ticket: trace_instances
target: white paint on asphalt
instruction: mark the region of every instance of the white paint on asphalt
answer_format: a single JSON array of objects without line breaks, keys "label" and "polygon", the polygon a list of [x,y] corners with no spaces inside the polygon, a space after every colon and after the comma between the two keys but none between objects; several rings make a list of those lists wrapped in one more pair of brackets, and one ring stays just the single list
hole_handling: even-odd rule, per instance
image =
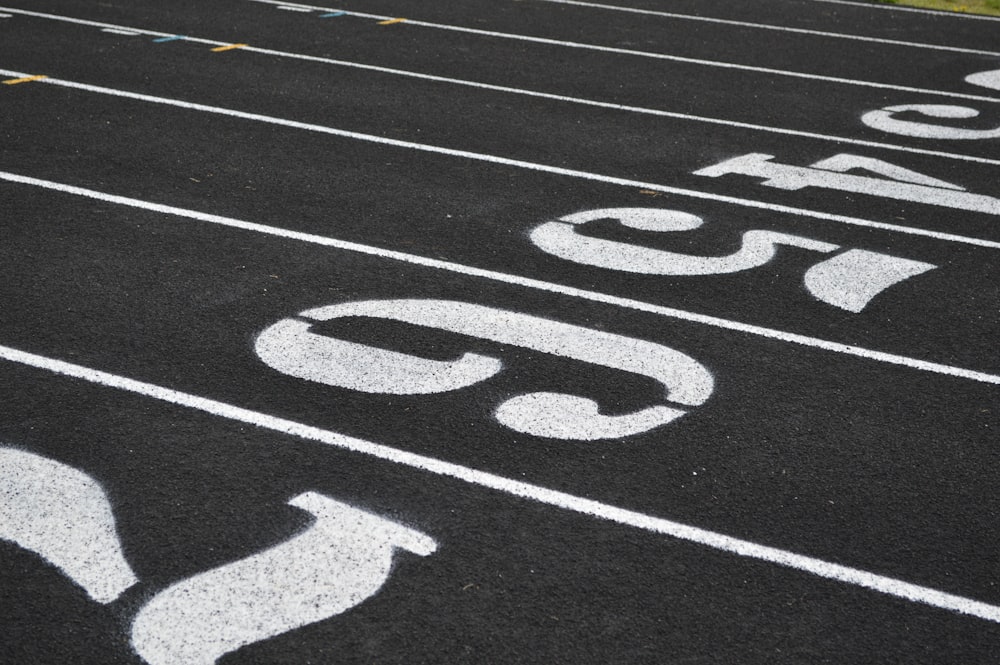
[{"label": "white paint on asphalt", "polygon": [[255,339],[255,353],[268,366],[284,374],[309,381],[366,393],[404,395],[433,394],[457,390],[486,380],[503,370],[502,361],[475,353],[465,353],[455,361],[437,361],[339,339],[312,332],[312,323],[288,317],[272,324]]},{"label": "white paint on asphalt", "polygon": [[37,554],[83,588],[91,598],[101,603],[111,603],[138,581],[122,552],[110,503],[101,486],[90,476],[72,467],[38,455],[11,448],[0,448],[0,537]]},{"label": "white paint on asphalt", "polygon": [[[646,208],[615,208],[594,210],[563,216],[557,221],[543,223],[530,233],[531,242],[548,253],[576,263],[630,273],[670,276],[696,276],[726,274],[757,268],[767,264],[776,256],[779,244],[827,254],[842,248],[838,245],[779,232],[753,230],[743,233],[741,248],[731,255],[708,257],[679,253],[585,235],[576,232],[579,226],[597,220],[612,219],[627,227],[652,232],[682,232],[699,228],[703,222],[702,218],[682,211]],[[934,265],[861,250],[852,250],[814,266],[805,275],[804,284],[808,291],[821,301],[858,314],[876,296],[884,290],[908,278],[934,268]]]},{"label": "white paint on asphalt", "polygon": [[[681,120],[819,140],[915,154],[919,154],[983,164],[1000,165],[1000,160],[948,152],[826,134],[770,126],[614,103],[511,87],[371,65],[349,61],[287,52],[247,45],[241,49],[246,52],[377,72],[392,75],[528,97],[543,99],[656,117],[665,117]],[[188,37],[184,40],[216,46],[228,44],[227,42]],[[72,87],[73,82],[53,78],[50,83]],[[177,40],[177,36],[158,37],[155,41]],[[151,36],[166,34],[152,31],[141,31]],[[64,17],[50,16],[61,21]],[[90,91],[97,91],[91,86]]]},{"label": "white paint on asphalt", "polygon": [[125,36],[137,36],[142,33],[137,31],[128,29],[110,28],[105,28],[101,31],[111,34],[115,34]]},{"label": "white paint on asphalt", "polygon": [[[581,49],[697,65],[760,73],[771,75],[821,81],[838,84],[932,95],[994,103],[1000,103],[1000,98],[968,94],[950,91],[910,87],[872,81],[865,81],[840,77],[833,77],[799,72],[676,56],[667,54],[610,47],[551,39],[438,24],[406,19],[405,25],[409,25],[450,30],[490,37],[524,41],[549,45]],[[15,14],[90,26],[131,29],[150,36],[169,37],[170,33],[134,28],[83,19],[0,6],[0,10],[9,11]],[[285,3],[281,3],[310,10],[336,12],[340,10],[319,6]],[[380,20],[392,20],[396,18],[350,11],[349,15]],[[226,43],[189,37],[185,41],[209,44],[222,45]],[[246,47],[243,51],[277,54],[271,51]],[[273,4],[269,0],[251,0]]]},{"label": "white paint on asphalt", "polygon": [[790,246],[813,251],[827,253],[838,249],[837,245],[780,232],[752,230],[744,233],[741,247],[734,253],[722,256],[701,256],[674,252],[583,235],[576,231],[579,226],[599,219],[615,219],[627,226],[636,227],[628,221],[631,216],[640,216],[646,220],[642,228],[649,231],[664,232],[686,231],[699,227],[704,220],[694,215],[674,210],[639,208],[615,208],[594,210],[563,216],[557,221],[544,223],[533,230],[530,235],[532,242],[545,252],[573,262],[612,270],[649,275],[697,276],[727,274],[748,270],[765,265],[775,257],[778,245]]},{"label": "white paint on asphalt", "polygon": [[332,446],[543,504],[694,543],[742,557],[758,560],[911,601],[1000,623],[1000,607],[917,584],[734,537],[619,507],[380,444],[325,430],[213,400],[0,345],[0,358],[62,375],[129,392],[295,437]]},{"label": "white paint on asphalt", "polygon": [[952,52],[1000,57],[1000,52],[941,45],[881,38],[850,34],[798,28],[787,26],[740,21],[736,20],[676,13],[575,0],[538,0],[536,1],[609,10],[648,16],[656,16],[670,19],[685,20],[748,28],[783,32],[888,45]]},{"label": "white paint on asphalt", "polygon": [[[914,154],[918,154],[983,164],[1000,165],[1000,160],[968,155],[823,134],[665,111],[647,108],[616,104],[463,80],[372,66],[349,62],[281,52],[246,45],[242,50],[268,55],[294,58],[356,68],[481,89],[620,111],[751,130],[854,145]],[[49,84],[92,92],[152,101],[148,95],[135,96],[127,91],[48,77],[45,79]],[[0,69],[0,74],[18,76],[23,73]],[[222,43],[185,37],[190,41],[202,41],[213,44]],[[164,101],[180,101],[167,98],[155,98]],[[214,107],[203,106],[202,110]]]},{"label": "white paint on asphalt", "polygon": [[[826,82],[847,85],[925,94],[940,95],[957,98],[1000,103],[1000,98],[988,97],[945,91],[919,88],[845,78],[819,75],[803,72],[753,66],[727,62],[684,57],[669,54],[612,47],[510,33],[491,31],[451,25],[427,22],[407,18],[405,25],[453,31],[482,36],[600,52],[727,69]],[[251,0],[249,1],[267,4],[287,4],[315,10],[330,11],[340,11],[333,8],[295,3],[280,3],[273,0]],[[349,15],[377,20],[390,20],[394,17],[350,11]]]},{"label": "white paint on asphalt", "polygon": [[[697,170],[694,174],[713,178],[733,174],[764,178],[762,185],[792,191],[810,187],[823,188],[993,215],[1000,215],[1000,198],[967,192],[961,187],[914,172],[880,160],[852,155],[842,154],[817,162],[809,166],[798,166],[772,162],[775,156],[761,153],[751,153],[729,159],[709,167]],[[861,169],[893,177],[905,177],[906,181],[858,175],[847,173],[848,169]],[[935,185],[923,184],[931,180]]]},{"label": "white paint on asphalt", "polygon": [[[665,400],[688,406],[701,406],[713,392],[713,376],[703,365],[682,352],[655,343],[511,311],[465,302],[425,299],[354,301],[307,310],[297,316],[316,322],[355,317],[389,320],[524,348],[578,362],[600,366],[653,379],[663,386]],[[255,341],[255,352],[265,364],[284,374],[330,386],[381,394],[430,394],[455,390],[486,380],[503,369],[500,360],[468,352],[455,362],[433,361],[313,333],[306,322],[286,318],[264,330]],[[658,405],[633,413],[614,416],[601,415],[594,400],[572,395],[536,392],[508,399],[497,408],[498,421],[516,431],[536,436],[587,441],[632,436],[666,424],[685,414],[684,410]]]},{"label": "white paint on asphalt", "polygon": [[812,266],[804,275],[804,283],[808,291],[821,301],[855,313],[861,312],[873,298],[894,285],[935,268],[933,264],[901,258],[864,250],[853,249]]},{"label": "white paint on asphalt", "polygon": [[896,118],[896,113],[918,113],[928,117],[946,119],[969,119],[978,117],[981,113],[976,109],[962,106],[929,104],[908,104],[887,107],[865,113],[860,120],[867,126],[890,133],[905,136],[929,139],[948,140],[979,140],[1000,138],[1000,127],[985,129],[971,129],[932,123],[924,123]]},{"label": "white paint on asphalt", "polygon": [[424,557],[438,548],[434,540],[420,532],[313,492],[297,495],[289,504],[313,514],[315,520],[304,533],[265,551],[188,578],[155,595],[138,613],[132,627],[132,643],[137,653],[152,665],[212,665],[218,658],[237,649],[343,613],[375,595],[390,577],[395,549],[404,549]]},{"label": "white paint on asphalt", "polygon": [[966,82],[991,89],[1000,91],[1000,69],[996,69],[972,74],[965,78]]},{"label": "white paint on asphalt", "polygon": [[[537,171],[695,198],[729,203],[740,206],[796,215],[859,226],[991,248],[1000,248],[1000,242],[893,224],[765,202],[629,179],[474,152],[400,140],[246,112],[78,83],[57,80],[57,85],[120,97],[270,124],[389,146]],[[0,69],[0,74],[21,76],[25,74]],[[39,80],[40,84],[51,83],[53,79],[47,77]],[[33,184],[38,184],[45,181],[29,178]],[[19,176],[8,173],[9,179],[16,180]]]},{"label": "white paint on asphalt", "polygon": [[378,247],[260,224],[98,192],[91,190],[18,175],[0,171],[0,180],[36,186],[73,195],[219,225],[358,253],[523,287],[649,313],[665,317],[782,341],[804,346],[919,370],[992,384],[1000,384],[1000,376],[831,341],[653,304],[632,299],[501,272],[483,269]]}]

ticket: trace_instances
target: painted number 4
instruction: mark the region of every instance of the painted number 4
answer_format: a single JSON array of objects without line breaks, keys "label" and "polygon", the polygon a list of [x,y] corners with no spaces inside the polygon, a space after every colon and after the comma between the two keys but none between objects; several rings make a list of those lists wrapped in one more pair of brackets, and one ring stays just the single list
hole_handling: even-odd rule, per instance
[{"label": "painted number 4", "polygon": [[[963,187],[916,172],[878,159],[848,154],[839,154],[806,166],[798,166],[773,162],[774,155],[752,153],[730,159],[709,167],[694,171],[695,175],[718,177],[733,174],[764,178],[763,185],[786,190],[797,190],[809,187],[823,188],[982,213],[1000,215],[1000,198],[968,192]],[[850,172],[859,171],[870,175]]]},{"label": "painted number 4", "polygon": [[612,208],[575,213],[536,227],[531,233],[532,242],[547,253],[581,264],[632,273],[669,276],[695,276],[728,274],[754,269],[769,263],[777,254],[780,245],[833,256],[813,266],[805,273],[804,284],[809,293],[823,302],[854,313],[861,312],[875,296],[897,283],[932,269],[935,265],[860,249],[845,249],[838,245],[791,234],[761,230],[750,230],[743,234],[741,247],[734,253],[722,256],[697,256],[582,235],[577,231],[581,226],[598,220],[611,219],[628,228],[655,233],[688,231],[701,227],[704,221],[696,215],[674,210],[641,208]]}]

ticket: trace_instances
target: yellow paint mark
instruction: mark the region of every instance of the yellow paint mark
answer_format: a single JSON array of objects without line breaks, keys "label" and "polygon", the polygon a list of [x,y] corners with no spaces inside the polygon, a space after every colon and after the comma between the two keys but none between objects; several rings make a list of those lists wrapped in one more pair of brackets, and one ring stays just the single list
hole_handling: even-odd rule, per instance
[{"label": "yellow paint mark", "polygon": [[245,43],[235,43],[228,45],[217,47],[211,49],[212,52],[222,52],[237,49],[243,48],[249,45]]},{"label": "yellow paint mark", "polygon": [[40,80],[48,78],[46,75],[35,75],[21,78],[13,79],[6,80],[2,82],[5,85],[13,85],[28,82]]},{"label": "yellow paint mark", "polygon": [[378,22],[378,25],[391,25],[404,22],[408,19],[405,18],[396,18],[392,19]]}]

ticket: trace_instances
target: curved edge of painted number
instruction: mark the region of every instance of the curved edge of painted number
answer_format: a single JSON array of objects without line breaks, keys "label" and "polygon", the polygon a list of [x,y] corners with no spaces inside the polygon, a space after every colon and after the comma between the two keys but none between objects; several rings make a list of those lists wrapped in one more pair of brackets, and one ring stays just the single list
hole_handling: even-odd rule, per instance
[{"label": "curved edge of painted number", "polygon": [[132,644],[138,654],[151,665],[211,665],[222,656],[237,649],[339,615],[373,597],[389,579],[396,550],[403,549],[424,557],[436,551],[437,542],[416,530],[311,491],[294,497],[289,504],[308,512],[317,518],[305,531],[269,549],[178,582],[153,597],[137,614],[132,626]]},{"label": "curved edge of painted number", "polygon": [[[440,330],[519,347],[651,378],[663,386],[666,399],[681,405],[698,406],[706,401],[714,389],[714,378],[707,368],[686,354],[659,344],[506,310],[458,301],[425,299],[355,301],[302,311],[298,316],[318,322],[352,316],[386,319]],[[493,376],[503,367],[499,360],[467,353],[457,364],[431,361],[311,333],[307,322],[286,318],[265,330],[258,338],[254,349],[269,366],[292,376],[336,386],[369,392],[390,394],[442,392],[470,385]],[[594,400],[571,395],[540,392],[513,397],[494,412],[499,422],[519,432],[553,438],[589,440],[630,436],[667,423],[686,413],[669,405],[658,405],[630,414],[615,416],[601,415]],[[460,372],[463,361],[471,368]]]},{"label": "curved edge of painted number", "polygon": [[138,580],[125,558],[117,534],[115,521],[110,503],[99,483],[85,473],[67,465],[38,455],[13,448],[0,448],[0,539],[7,540],[40,556],[82,587],[93,600],[106,604],[115,600]]},{"label": "curved edge of painted number", "polygon": [[988,129],[971,129],[903,120],[894,117],[897,113],[912,112],[919,113],[927,117],[945,119],[968,119],[978,117],[980,112],[973,108],[954,105],[924,104],[908,104],[888,107],[868,112],[862,115],[861,119],[864,124],[875,129],[899,135],[919,138],[949,140],[976,140],[1000,138],[1000,127]]},{"label": "curved edge of painted number", "polygon": [[468,352],[456,361],[436,361],[347,341],[311,332],[311,322],[285,318],[266,329],[255,340],[255,352],[265,364],[287,375],[332,386],[370,393],[408,395],[446,392],[475,384],[491,377],[503,369],[500,360]]},{"label": "curved edge of painted number", "polygon": [[852,249],[813,266],[805,273],[804,282],[807,290],[819,300],[845,310],[855,313],[861,312],[872,299],[888,288],[907,279],[936,268],[933,264],[895,257],[865,250]]},{"label": "curved edge of painted number", "polygon": [[761,230],[750,230],[743,233],[741,246],[735,253],[721,256],[707,256],[691,255],[581,235],[575,230],[578,225],[601,219],[614,219],[626,227],[657,232],[673,232],[697,229],[703,224],[702,218],[689,213],[666,209],[616,208],[588,211],[565,216],[556,221],[542,223],[528,235],[534,244],[547,253],[575,263],[630,273],[661,276],[701,276],[731,274],[764,266],[775,257],[780,245],[827,253],[838,249],[837,245],[785,233]]},{"label": "curved edge of painted number", "polygon": [[1000,69],[973,73],[965,77],[965,81],[974,85],[1000,91]]}]

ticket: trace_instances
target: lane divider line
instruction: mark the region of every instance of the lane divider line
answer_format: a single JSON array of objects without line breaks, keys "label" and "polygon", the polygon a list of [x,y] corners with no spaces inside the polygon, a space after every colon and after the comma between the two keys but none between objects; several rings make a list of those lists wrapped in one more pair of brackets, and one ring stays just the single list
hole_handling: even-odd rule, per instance
[{"label": "lane divider line", "polygon": [[183,40],[187,37],[183,35],[172,35],[174,36],[156,38],[156,39],[151,40],[155,43],[165,43],[178,40]]},{"label": "lane divider line", "polygon": [[153,399],[296,438],[322,444],[504,494],[598,519],[685,541],[745,558],[764,562],[898,598],[994,622],[1000,622],[1000,607],[895,578],[765,545],[575,495],[386,445],[377,443],[150,383],[144,382],[0,345],[0,359],[75,379]]},{"label": "lane divider line", "polygon": [[319,18],[330,18],[343,16],[348,13],[345,11],[339,11],[335,12],[331,12],[319,15]]},{"label": "lane divider line", "polygon": [[[751,130],[861,146],[959,160],[967,162],[1000,166],[1000,160],[963,154],[818,133],[673,112],[649,108],[625,105],[465,80],[321,57],[247,46],[245,51],[269,56],[301,60],[382,73],[429,81],[458,85],[474,88],[613,110]],[[224,45],[224,42],[176,35],[152,40],[160,43],[180,39],[210,45]],[[348,15],[348,12],[336,12],[319,18]],[[148,31],[142,32],[148,35],[164,34]]]},{"label": "lane divider line", "polygon": [[401,23],[408,20],[405,18],[394,18],[388,20],[378,21],[378,25],[386,26]]},{"label": "lane divider line", "polygon": [[[1000,98],[994,97],[857,80],[772,69],[714,61],[693,59],[656,53],[615,48],[505,33],[498,33],[470,28],[430,23],[408,19],[408,23],[419,26],[451,30],[472,34],[560,46],[644,57],[768,74],[793,77],[841,84],[922,94],[1000,104]],[[0,11],[9,11],[15,14],[96,27],[122,27],[94,21],[0,6]],[[350,11],[346,12],[355,17],[386,20],[392,17]],[[307,9],[329,12],[339,11],[326,7],[296,4]],[[173,34],[149,30],[141,30],[143,34],[154,36],[169,36]],[[189,38],[193,42],[208,44],[221,44],[217,41]],[[254,2],[274,4],[271,0],[250,0]],[[994,55],[1000,56],[1000,51]]]},{"label": "lane divider line", "polygon": [[668,318],[746,334],[897,366],[994,385],[1000,385],[1000,375],[966,369],[808,336],[697,313],[513,274],[484,269],[370,245],[236,219],[102,192],[66,184],[0,171],[0,181],[23,184],[109,203],[312,244],[449,272],[496,282],[656,315]]},{"label": "lane divider line", "polygon": [[2,85],[14,85],[27,82],[38,81],[48,78],[46,75],[36,75],[32,76],[26,75],[18,78],[10,79],[2,81]]},{"label": "lane divider line", "polygon": [[[394,147],[553,174],[639,189],[643,189],[702,200],[710,200],[755,209],[761,209],[822,220],[970,245],[992,249],[1000,249],[1000,241],[977,238],[829,213],[718,194],[571,169],[463,150],[418,143],[241,111],[51,78],[45,78],[43,83],[79,90],[264,123]],[[0,69],[0,75],[25,76],[21,73]]]},{"label": "lane divider line", "polygon": [[103,28],[101,32],[126,36],[136,36],[142,33],[138,31],[128,29],[114,28]]},{"label": "lane divider line", "polygon": [[[414,26],[465,33],[494,38],[528,42],[560,47],[579,49],[711,67],[758,73],[774,76],[781,76],[839,84],[913,93],[935,95],[995,103],[1000,103],[1000,98],[937,90],[814,74],[728,62],[686,57],[658,52],[644,51],[525,35],[485,30],[460,26],[407,19],[408,23]],[[388,20],[394,17],[351,11],[353,16],[378,20]],[[334,11],[334,8],[296,3],[286,3],[321,11]],[[279,4],[277,0],[248,0],[254,2],[272,5]]]},{"label": "lane divider line", "polygon": [[227,45],[216,47],[211,49],[212,52],[224,52],[232,50],[245,48],[249,45],[245,43],[233,43]]},{"label": "lane divider line", "polygon": [[736,20],[676,13],[575,0],[536,0],[542,2],[610,10],[619,12],[661,17],[670,19],[695,21],[723,25],[807,35],[872,43],[977,55],[1000,56],[1000,52],[943,45],[907,41],[791,27],[779,25],[749,22]]},{"label": "lane divider line", "polygon": [[288,11],[307,13],[311,12],[312,10],[300,7],[286,5],[282,5],[277,8]]}]

